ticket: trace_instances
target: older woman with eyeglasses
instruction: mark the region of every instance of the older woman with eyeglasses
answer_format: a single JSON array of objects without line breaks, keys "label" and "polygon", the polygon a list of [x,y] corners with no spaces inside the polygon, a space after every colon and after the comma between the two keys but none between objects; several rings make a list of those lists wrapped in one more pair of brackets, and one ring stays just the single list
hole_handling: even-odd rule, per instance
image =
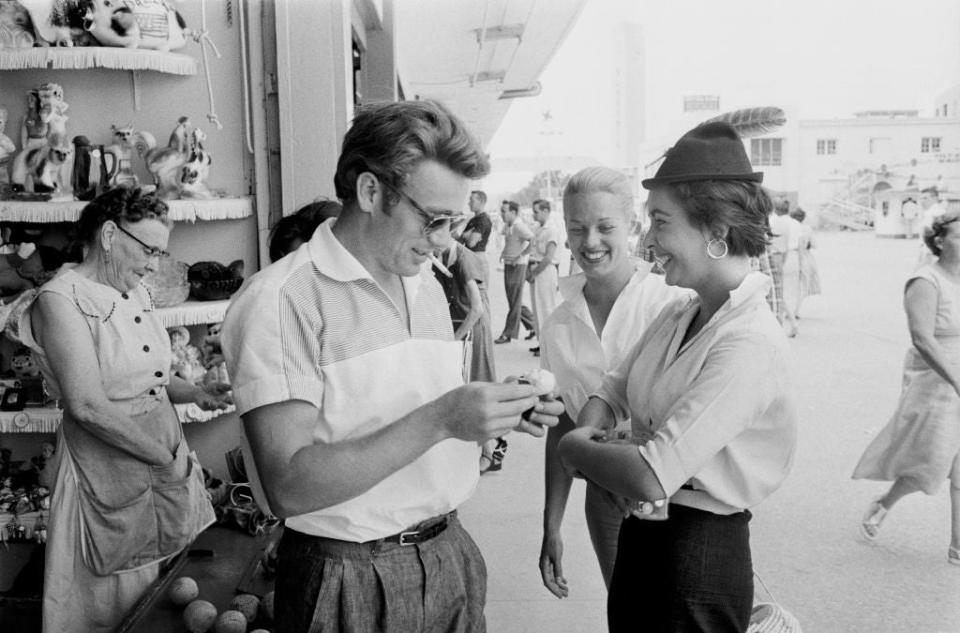
[{"label": "older woman with eyeglasses", "polygon": [[[786,337],[765,301],[770,278],[751,270],[750,258],[761,254],[768,240],[770,199],[759,183],[763,173],[753,172],[739,135],[726,123],[708,123],[689,131],[669,150],[656,176],[641,183],[650,191],[648,206],[651,224],[645,242],[665,274],[666,285],[692,289],[696,295],[668,304],[580,411],[577,428],[560,439],[559,454],[567,468],[623,499],[627,517],[622,521],[608,600],[608,622],[611,633],[640,630],[661,633],[746,631],[753,602],[752,564],[749,537],[750,509],[776,490],[790,471],[796,438],[796,417],[789,393]],[[616,418],[631,418],[632,439],[604,441]]]},{"label": "older woman with eyeglasses", "polygon": [[226,407],[230,397],[218,388],[209,392],[170,375],[171,351],[168,336],[157,315],[149,293],[141,281],[165,257],[171,226],[165,202],[138,189],[115,188],[100,195],[83,208],[77,230],[86,250],[80,264],[64,269],[40,289],[33,303],[19,319],[19,335],[36,357],[50,394],[64,402],[63,420],[58,431],[59,466],[52,495],[44,582],[43,631],[112,631],[158,574],[161,563],[181,550],[215,519],[198,462],[186,443],[172,402],[194,402],[206,410]]}]

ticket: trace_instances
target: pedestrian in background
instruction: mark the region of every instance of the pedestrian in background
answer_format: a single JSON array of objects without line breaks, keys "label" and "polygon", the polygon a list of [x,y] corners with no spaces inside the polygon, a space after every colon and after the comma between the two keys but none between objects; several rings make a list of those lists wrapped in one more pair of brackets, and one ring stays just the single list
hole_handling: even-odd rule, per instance
[{"label": "pedestrian in background", "polygon": [[526,251],[528,245],[533,238],[533,232],[523,221],[519,220],[519,206],[515,201],[506,202],[502,215],[504,222],[504,247],[499,259],[504,263],[504,279],[505,291],[508,303],[508,310],[503,331],[495,341],[496,344],[506,343],[513,339],[518,338],[521,321],[526,329],[532,333],[536,332],[531,313],[524,314],[522,300],[528,262],[529,258]]},{"label": "pedestrian in background", "polygon": [[790,212],[790,216],[800,224],[801,229],[797,249],[800,272],[799,282],[800,286],[794,311],[795,317],[799,319],[801,306],[806,297],[821,294],[820,278],[817,264],[814,254],[815,245],[813,228],[804,222],[807,213],[798,207]]},{"label": "pedestrian in background", "polygon": [[909,277],[905,285],[904,305],[913,346],[908,350],[904,363],[902,392],[898,406],[891,419],[866,449],[854,471],[853,478],[894,482],[888,491],[870,504],[860,526],[861,535],[871,541],[877,538],[882,524],[890,509],[907,494],[921,491],[929,495],[935,494],[945,479],[949,479],[952,514],[951,537],[947,558],[950,563],[960,566],[960,364],[957,360],[960,356],[960,212],[949,211],[934,218],[925,232],[925,241],[936,262],[922,266]]},{"label": "pedestrian in background", "polygon": [[[559,274],[557,255],[559,248],[560,237],[554,226],[550,224],[551,204],[545,200],[538,200],[533,203],[534,216],[536,223],[534,237],[528,246],[529,260],[526,278],[530,284],[533,318],[536,332],[539,338],[543,323],[556,308],[560,301],[558,282]],[[540,356],[540,348],[539,344],[530,350],[536,356]]]}]

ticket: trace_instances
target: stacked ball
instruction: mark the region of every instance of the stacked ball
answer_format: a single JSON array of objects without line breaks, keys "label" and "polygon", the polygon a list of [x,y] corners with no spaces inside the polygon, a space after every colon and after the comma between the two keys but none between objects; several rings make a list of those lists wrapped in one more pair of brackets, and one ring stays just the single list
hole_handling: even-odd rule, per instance
[{"label": "stacked ball", "polygon": [[[257,620],[259,613],[268,621],[273,621],[273,592],[268,592],[261,601],[257,596],[250,594],[239,594],[231,600],[228,610],[218,614],[217,608],[208,601],[199,599],[199,588],[195,580],[184,575],[171,583],[168,593],[169,600],[176,606],[184,606],[183,618],[189,633],[246,633],[248,625]],[[262,629],[257,629],[254,633],[269,633]]]}]

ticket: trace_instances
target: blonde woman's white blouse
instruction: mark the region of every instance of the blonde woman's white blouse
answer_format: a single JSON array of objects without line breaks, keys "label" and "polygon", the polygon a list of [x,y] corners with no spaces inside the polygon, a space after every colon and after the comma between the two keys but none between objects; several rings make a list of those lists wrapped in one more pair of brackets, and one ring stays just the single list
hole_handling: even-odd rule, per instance
[{"label": "blonde woman's white blouse", "polygon": [[680,297],[689,295],[690,291],[665,285],[663,276],[651,273],[649,263],[637,261],[635,272],[616,300],[608,316],[601,336],[598,336],[583,293],[587,279],[583,273],[560,279],[560,290],[563,301],[550,315],[544,324],[540,338],[541,352],[541,366],[554,374],[557,380],[558,395],[562,398],[567,413],[574,422],[591,394],[599,387],[605,373],[618,365],[638,341],[645,330],[656,318],[664,307]]}]

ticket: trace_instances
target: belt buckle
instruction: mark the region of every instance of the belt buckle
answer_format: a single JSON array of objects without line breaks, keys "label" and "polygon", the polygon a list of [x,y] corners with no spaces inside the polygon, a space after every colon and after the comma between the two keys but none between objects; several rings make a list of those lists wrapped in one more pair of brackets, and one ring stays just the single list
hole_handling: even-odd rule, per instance
[{"label": "belt buckle", "polygon": [[407,541],[407,537],[415,538],[419,533],[419,531],[408,531],[406,532],[401,532],[398,539],[399,545],[404,546],[415,545],[417,541],[413,540]]}]

